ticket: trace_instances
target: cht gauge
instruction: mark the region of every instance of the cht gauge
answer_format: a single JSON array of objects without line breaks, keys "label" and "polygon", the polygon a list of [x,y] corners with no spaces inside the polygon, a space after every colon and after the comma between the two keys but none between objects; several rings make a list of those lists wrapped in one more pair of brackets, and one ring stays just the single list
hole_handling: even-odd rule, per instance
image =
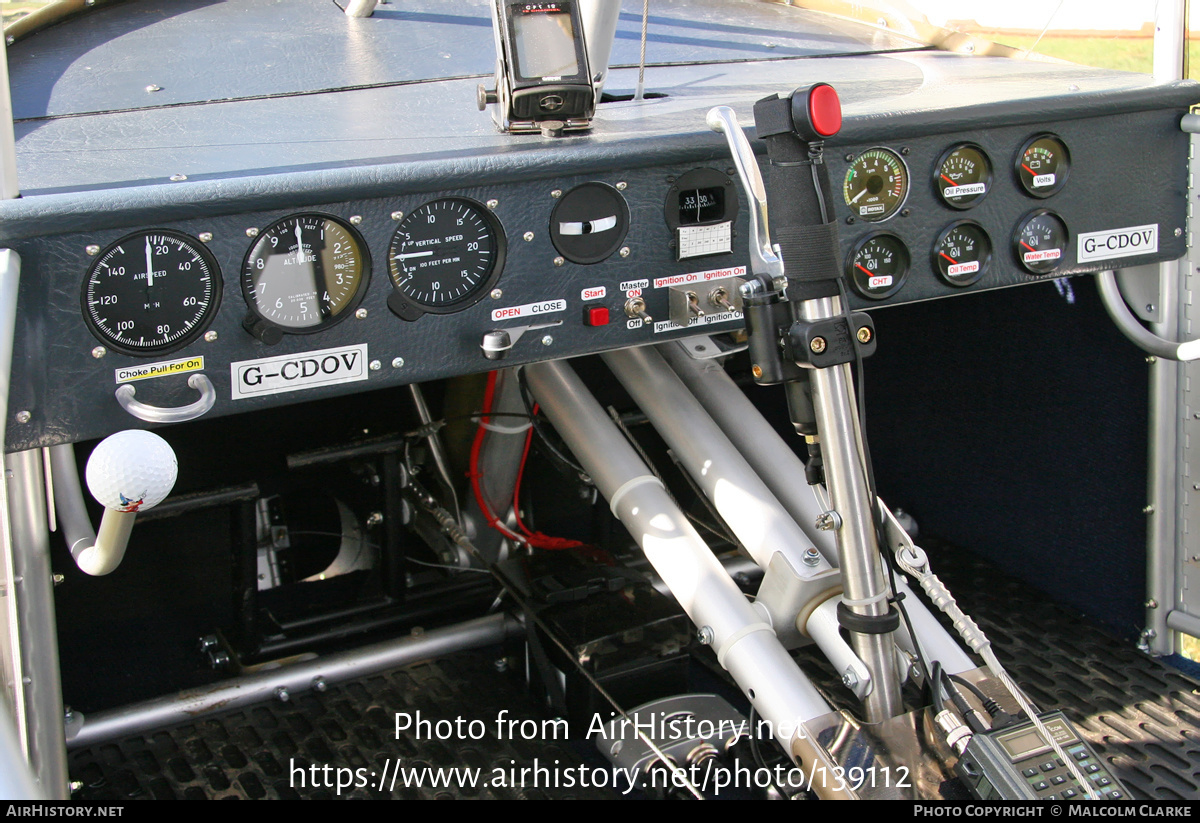
[{"label": "cht gauge", "polygon": [[956,209],[968,209],[979,203],[987,194],[990,189],[992,178],[992,168],[990,160],[981,147],[970,143],[962,143],[947,149],[940,158],[935,168],[934,183],[937,194],[946,205]]},{"label": "cht gauge", "polygon": [[971,285],[978,281],[986,271],[991,260],[992,246],[986,231],[976,223],[969,221],[959,221],[946,228],[938,237],[933,248],[933,267],[945,282],[953,286],[962,287]]},{"label": "cht gauge", "polygon": [[251,333],[268,343],[278,342],[284,333],[311,333],[326,329],[349,316],[365,294],[371,270],[370,255],[358,232],[337,217],[317,213],[303,213],[282,218],[259,233],[244,261],[241,280],[243,293],[251,312],[245,325]]},{"label": "cht gauge", "polygon": [[1061,218],[1049,210],[1042,209],[1032,213],[1019,224],[1014,234],[1013,245],[1018,261],[1025,270],[1033,274],[1042,275],[1054,272],[1063,263],[1069,240],[1067,227]]},{"label": "cht gauge", "polygon": [[1021,186],[1030,195],[1039,198],[1046,198],[1059,192],[1065,184],[1070,170],[1070,158],[1068,149],[1061,139],[1051,134],[1041,134],[1027,140],[1018,153],[1016,163],[1016,173]]},{"label": "cht gauge", "polygon": [[867,299],[880,300],[895,294],[904,284],[911,262],[908,248],[898,236],[885,232],[876,232],[858,241],[852,249],[847,264],[847,274],[855,291]]},{"label": "cht gauge", "polygon": [[141,355],[159,354],[181,348],[199,335],[216,314],[221,294],[221,275],[214,258],[200,241],[183,233],[160,229],[130,234],[104,249],[91,266],[82,289],[82,309],[89,328],[108,348],[128,354]]},{"label": "cht gauge", "polygon": [[504,234],[498,219],[482,204],[466,198],[444,198],[424,204],[405,217],[395,232],[388,248],[388,270],[394,289],[388,300],[389,309],[405,320],[415,320],[424,313],[444,314],[460,310],[479,301],[499,277],[505,256]]},{"label": "cht gauge", "polygon": [[871,148],[854,159],[847,170],[843,186],[844,201],[855,217],[874,222],[886,220],[896,213],[906,200],[909,189],[909,175],[907,167],[898,154],[886,148]]}]

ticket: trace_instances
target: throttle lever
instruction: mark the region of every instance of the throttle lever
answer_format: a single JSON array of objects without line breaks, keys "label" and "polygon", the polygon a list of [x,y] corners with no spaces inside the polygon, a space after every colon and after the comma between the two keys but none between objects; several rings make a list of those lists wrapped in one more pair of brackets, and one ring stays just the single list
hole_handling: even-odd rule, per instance
[{"label": "throttle lever", "polygon": [[756,158],[732,108],[725,106],[717,106],[708,111],[705,122],[713,131],[724,134],[739,177],[745,190],[750,207],[751,249],[751,271],[769,292],[775,290],[774,280],[784,276],[783,262],[779,255],[777,246],[773,245],[770,238],[766,188]]}]

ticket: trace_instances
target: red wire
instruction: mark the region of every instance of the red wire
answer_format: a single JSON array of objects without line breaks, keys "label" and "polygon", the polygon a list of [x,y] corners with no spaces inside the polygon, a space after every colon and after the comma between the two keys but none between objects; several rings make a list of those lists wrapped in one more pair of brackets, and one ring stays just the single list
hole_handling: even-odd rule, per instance
[{"label": "red wire", "polygon": [[[524,536],[516,533],[504,526],[485,501],[482,491],[479,458],[486,431],[485,423],[491,422],[488,418],[493,406],[497,371],[488,374],[479,426],[472,444],[468,474],[477,504],[490,526],[508,538],[520,543],[526,543],[536,548],[549,549],[562,549],[583,546],[580,542],[546,535],[529,530],[520,519],[518,504],[520,487],[533,435],[532,428],[528,431],[513,493],[514,514],[517,524]],[[535,404],[534,413],[538,410]]]},{"label": "red wire", "polygon": [[[525,466],[532,442],[533,431],[532,426],[527,433],[523,452],[514,487],[513,500],[514,517],[519,528],[528,537],[531,544],[543,549],[556,550],[580,547],[585,545],[578,541],[550,536],[529,530],[520,518],[519,495]],[[536,415],[539,407],[535,404],[531,412]]]}]

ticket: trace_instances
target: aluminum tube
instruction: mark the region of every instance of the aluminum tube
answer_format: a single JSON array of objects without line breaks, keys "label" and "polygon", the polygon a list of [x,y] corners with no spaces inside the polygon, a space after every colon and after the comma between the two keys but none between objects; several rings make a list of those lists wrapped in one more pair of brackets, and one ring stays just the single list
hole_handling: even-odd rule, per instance
[{"label": "aluminum tube", "polygon": [[711,637],[720,662],[733,676],[762,717],[771,722],[776,736],[789,752],[792,738],[804,734],[798,724],[830,712],[828,705],[797,666],[657,480],[570,367],[561,361],[526,366],[527,381],[543,410],[647,556],[692,621]]},{"label": "aluminum tube", "polygon": [[[16,252],[10,249],[2,249],[0,253],[0,450],[6,443],[6,424],[8,417],[8,401],[19,289],[21,261]],[[25,718],[25,700],[20,652],[20,628],[16,596],[0,597],[0,679],[0,689],[5,683],[10,685],[17,737],[25,748],[28,739]],[[8,592],[12,592],[15,576],[12,537],[6,516],[9,509],[7,484],[0,481],[0,539],[3,543],[0,572],[0,582]]]},{"label": "aluminum tube", "polygon": [[15,135],[13,123],[13,115],[6,49],[6,39],[0,45],[0,198],[11,199],[19,197],[19,189],[15,145]]},{"label": "aluminum tube", "polygon": [[66,444],[50,447],[50,454],[56,515],[60,529],[74,558],[77,547],[93,546],[96,541],[96,533],[87,511],[83,494],[73,444]]},{"label": "aluminum tube", "polygon": [[173,695],[86,716],[77,735],[69,741],[70,748],[75,749],[185,721],[192,721],[209,714],[241,707],[254,702],[277,698],[281,688],[294,695],[313,689],[318,681],[331,684],[455,652],[501,643],[512,633],[520,630],[520,625],[514,618],[498,613],[466,622],[368,646],[249,675]]},{"label": "aluminum tube", "polygon": [[40,790],[25,759],[13,719],[12,708],[5,694],[0,689],[0,798],[15,800],[48,800]]},{"label": "aluminum tube", "polygon": [[[681,343],[669,343],[658,348],[668,363],[763,480],[774,496],[814,544],[831,563],[837,563],[837,548],[833,532],[816,530],[813,524],[821,508],[805,479],[803,462],[730,377],[720,363],[714,360],[696,360],[688,356]],[[937,660],[951,674],[973,670],[976,665],[953,637],[915,595],[903,576],[897,576],[898,589],[906,595],[905,606],[924,653],[929,660]],[[911,653],[916,653],[905,630],[897,634],[897,642]]]},{"label": "aluminum tube", "polygon": [[41,449],[33,449],[5,456],[5,467],[13,474],[7,478],[9,514],[13,552],[14,585],[17,606],[25,704],[26,730],[29,760],[40,787],[47,797],[65,799],[69,797],[66,751],[64,743],[64,709],[61,688],[44,480]]},{"label": "aluminum tube", "polygon": [[805,566],[803,552],[813,544],[796,522],[782,508],[766,485],[657,351],[647,346],[604,353],[603,359],[669,446],[758,565],[765,570],[776,552],[781,553],[799,576],[808,577],[831,568],[825,559],[817,566]]},{"label": "aluminum tube", "polygon": [[[888,613],[889,603],[880,598],[888,589],[873,525],[874,517],[862,461],[850,368],[848,363],[827,368],[813,369],[810,378],[825,471],[832,509],[841,517],[841,526],[836,530],[845,599],[851,611],[861,615],[878,616]],[[849,635],[852,647],[871,672],[874,684],[864,703],[868,722],[880,722],[901,713],[900,683],[897,675],[892,634],[868,634],[851,631]],[[840,298],[824,298],[802,302],[801,310],[806,320],[822,320],[842,314]]]}]

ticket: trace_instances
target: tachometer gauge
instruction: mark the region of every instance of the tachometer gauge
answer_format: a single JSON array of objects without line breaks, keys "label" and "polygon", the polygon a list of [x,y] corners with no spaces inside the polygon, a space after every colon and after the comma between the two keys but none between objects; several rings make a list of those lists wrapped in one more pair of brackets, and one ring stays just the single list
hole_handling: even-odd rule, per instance
[{"label": "tachometer gauge", "polygon": [[447,313],[462,309],[480,300],[499,275],[503,264],[505,249],[503,230],[497,218],[482,204],[465,198],[444,198],[424,204],[405,217],[394,234],[388,249],[388,270],[396,291],[389,299],[389,307],[404,319],[416,319],[422,312]]},{"label": "tachometer gauge", "polygon": [[968,209],[980,202],[988,193],[992,179],[992,168],[990,160],[982,148],[974,144],[962,143],[945,150],[935,167],[934,184],[938,195],[945,204],[956,209]]},{"label": "tachometer gauge", "polygon": [[1051,134],[1042,134],[1029,139],[1018,152],[1016,163],[1016,171],[1020,184],[1027,193],[1037,198],[1046,198],[1060,191],[1066,183],[1070,168],[1070,156],[1067,148],[1060,138]]},{"label": "tachometer gauge", "polygon": [[858,241],[852,249],[847,264],[847,273],[856,292],[869,299],[883,299],[896,293],[904,284],[911,263],[908,248],[900,238],[891,233],[877,232]]},{"label": "tachometer gauge", "polygon": [[938,237],[933,248],[933,266],[944,281],[953,286],[964,287],[977,282],[986,271],[991,259],[992,244],[985,230],[975,222],[959,221],[946,228]]},{"label": "tachometer gauge", "polygon": [[853,160],[845,175],[843,190],[845,202],[855,216],[862,219],[876,222],[885,220],[892,216],[905,202],[909,188],[909,176],[907,166],[898,154],[886,148],[871,148]]},{"label": "tachometer gauge", "polygon": [[242,281],[243,294],[253,314],[278,330],[266,337],[251,329],[264,340],[279,339],[279,330],[291,333],[311,333],[327,328],[349,316],[365,294],[371,268],[369,251],[357,231],[337,217],[315,213],[304,213],[284,217],[259,233],[243,264]]},{"label": "tachometer gauge", "polygon": [[215,315],[221,296],[221,277],[216,261],[200,241],[185,234],[167,230],[149,230],[128,235],[104,249],[93,264],[83,285],[82,306],[89,328],[107,346],[123,353],[141,355],[157,354],[183,347],[200,333]]},{"label": "tachometer gauge", "polygon": [[1050,211],[1043,209],[1034,212],[1020,223],[1015,232],[1013,242],[1018,261],[1031,274],[1047,274],[1056,270],[1062,263],[1067,249],[1069,238],[1067,227],[1059,216]]}]

